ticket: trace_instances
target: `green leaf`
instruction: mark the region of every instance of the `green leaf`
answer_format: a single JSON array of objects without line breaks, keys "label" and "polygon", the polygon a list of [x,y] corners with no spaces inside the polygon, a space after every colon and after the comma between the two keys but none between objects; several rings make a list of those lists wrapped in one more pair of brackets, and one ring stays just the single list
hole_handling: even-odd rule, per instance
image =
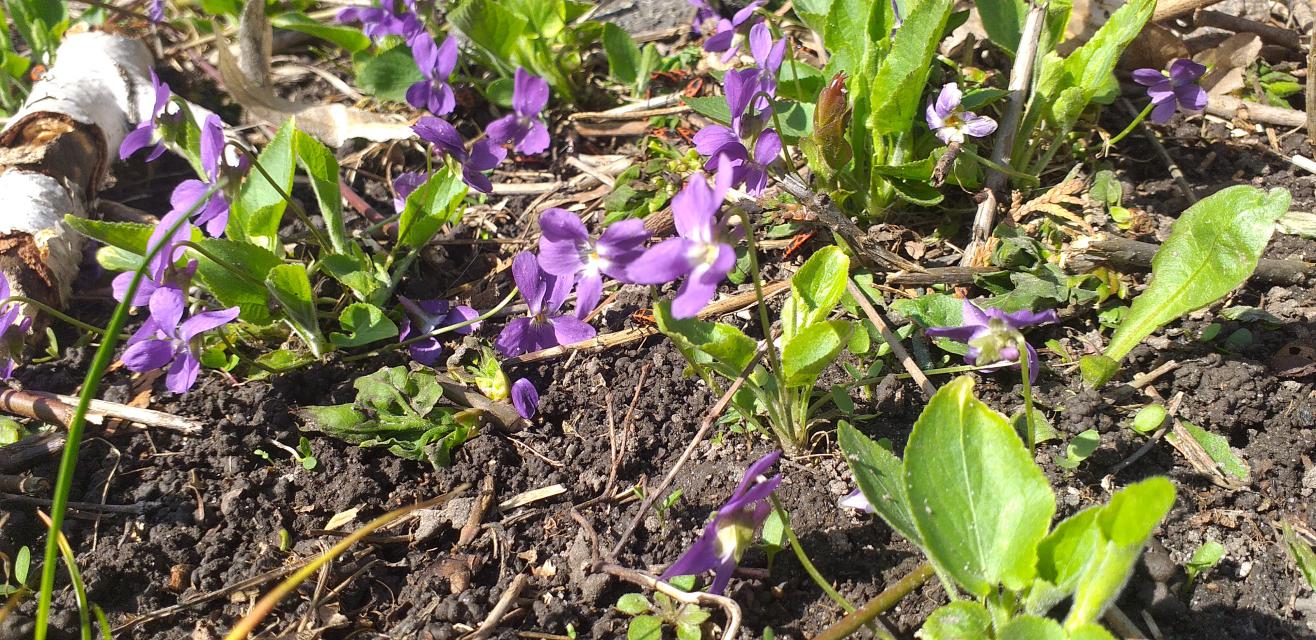
[{"label": "green leaf", "polygon": [[1099,509],[1093,524],[1100,533],[1102,544],[1095,550],[1077,581],[1070,610],[1064,625],[1068,631],[1095,622],[1116,599],[1131,575],[1147,540],[1172,506],[1175,498],[1174,486],[1167,478],[1154,477],[1131,485],[1114,494],[1109,503]]},{"label": "green leaf", "polygon": [[1268,193],[1254,187],[1238,186],[1226,188],[1194,204],[1176,220],[1168,238],[1151,260],[1151,283],[1133,302],[1128,315],[1105,350],[1105,355],[1119,361],[1146,337],[1170,321],[1219,300],[1252,275],[1280,216],[1286,212],[1291,199],[1288,191],[1278,187]]},{"label": "green leaf", "polygon": [[630,593],[622,595],[615,606],[620,611],[632,616],[642,614],[651,610],[651,606],[647,599],[642,595],[638,593]]},{"label": "green leaf", "polygon": [[427,244],[444,224],[454,223],[460,219],[461,205],[468,191],[468,186],[445,165],[429,177],[425,183],[415,189],[407,198],[399,220],[399,242],[404,246],[417,249]]},{"label": "green leaf", "polygon": [[261,171],[254,166],[240,188],[238,197],[231,203],[231,213],[226,235],[233,240],[249,242],[272,252],[277,256],[282,255],[283,248],[278,238],[278,232],[287,203],[283,195],[290,193],[296,164],[292,142],[294,127],[292,118],[285,122],[276,135],[257,157],[257,164],[276,182],[273,186]]},{"label": "green leaf", "polygon": [[867,121],[867,127],[872,136],[902,133],[910,130],[921,108],[922,93],[953,5],[953,0],[916,0],[910,6],[888,53],[881,62],[870,89],[871,109]]},{"label": "green leaf", "polygon": [[472,41],[504,62],[509,61],[528,27],[527,19],[510,11],[500,3],[490,0],[466,0],[448,12],[448,21]]},{"label": "green leaf", "polygon": [[992,620],[990,615],[982,604],[965,600],[958,600],[934,610],[916,636],[924,640],[979,640],[991,637]]},{"label": "green leaf", "polygon": [[963,321],[962,317],[963,301],[950,295],[939,293],[929,293],[916,298],[902,298],[891,302],[891,308],[906,318],[915,322],[923,328],[954,326],[959,326]]},{"label": "green leaf", "polygon": [[339,183],[339,165],[332,151],[309,135],[299,130],[294,132],[294,144],[297,161],[311,180],[311,185],[328,232],[332,251],[339,254],[348,253],[350,244],[347,234],[342,212],[342,199]]},{"label": "green leaf", "polygon": [[283,264],[272,268],[264,281],[270,293],[283,309],[285,317],[291,327],[305,342],[315,356],[320,358],[325,347],[320,331],[311,285],[305,268],[299,265]]},{"label": "green leaf", "polygon": [[782,311],[783,339],[788,342],[803,329],[825,319],[830,315],[847,290],[849,259],[840,247],[833,245],[815,252],[794,275],[791,280],[791,296]]},{"label": "green leaf", "polygon": [[24,585],[27,581],[30,568],[31,558],[31,549],[27,546],[22,546],[17,552],[15,558],[13,568],[14,580],[19,585]]},{"label": "green leaf", "polygon": [[603,44],[609,66],[609,72],[613,79],[620,83],[633,86],[638,80],[641,66],[641,52],[639,47],[628,33],[609,21],[603,25]]},{"label": "green leaf", "polygon": [[1289,523],[1285,521],[1282,526],[1285,548],[1293,559],[1304,579],[1311,588],[1316,589],[1316,554],[1310,545],[1296,535]]},{"label": "green leaf", "polygon": [[405,92],[414,84],[423,80],[424,76],[413,59],[410,49],[406,45],[399,44],[389,49],[373,54],[363,51],[353,55],[353,64],[356,75],[356,85],[361,91],[381,99],[397,102],[405,102]]},{"label": "green leaf", "polygon": [[635,617],[630,621],[627,632],[627,640],[662,640],[662,620],[656,616],[650,615],[641,615]]},{"label": "green leaf", "polygon": [[1088,42],[1076,50],[1055,67],[1056,63],[1045,63],[1043,75],[1059,76],[1045,83],[1039,79],[1038,89],[1040,102],[1050,106],[1048,119],[1055,129],[1068,131],[1091,102],[1114,82],[1113,72],[1121,54],[1141,31],[1151,17],[1156,4],[1155,0],[1131,0],[1116,10]]},{"label": "green leaf", "polygon": [[295,12],[289,12],[270,17],[270,23],[273,27],[300,32],[332,43],[351,53],[356,53],[370,47],[371,41],[359,29],[315,20],[301,13]]},{"label": "green leaf", "polygon": [[1028,7],[1028,3],[1022,0],[974,0],[989,40],[1012,57],[1019,41]]},{"label": "green leaf", "polygon": [[341,348],[357,347],[397,336],[399,327],[375,305],[358,302],[347,306],[340,314],[339,322],[345,333],[333,333],[329,335],[330,342]]},{"label": "green leaf", "polygon": [[782,346],[781,361],[785,384],[792,387],[805,386],[812,386],[813,382],[822,371],[835,360],[847,343],[853,327],[848,320],[832,320],[814,324],[805,328]]},{"label": "green leaf", "polygon": [[1069,630],[1068,640],[1118,640],[1107,630],[1098,624],[1093,623],[1079,626]]},{"label": "green leaf", "polygon": [[1213,540],[1208,540],[1198,547],[1184,566],[1190,583],[1192,583],[1196,578],[1217,565],[1223,558],[1225,554],[1225,547],[1218,542]]},{"label": "green leaf", "polygon": [[1101,354],[1083,356],[1079,361],[1081,376],[1085,383],[1092,388],[1099,388],[1111,379],[1118,372],[1119,364],[1116,360]]},{"label": "green leaf", "polygon": [[729,378],[737,378],[750,363],[757,349],[757,343],[734,326],[695,319],[676,319],[671,314],[671,301],[664,300],[655,305],[654,316],[660,331],[685,351],[694,350],[702,352],[712,358],[718,372]]},{"label": "green leaf", "polygon": [[[1247,464],[1232,452],[1227,438],[1213,433],[1186,421],[1182,421],[1184,428],[1193,438],[1220,467],[1224,471],[1246,482],[1250,474],[1250,470]],[[1178,434],[1171,433],[1166,436],[1172,443],[1178,441]]]},{"label": "green leaf", "polygon": [[1067,640],[1068,636],[1058,623],[1051,619],[1033,615],[1023,615],[1012,619],[1002,627],[996,637],[1000,640]]},{"label": "green leaf", "polygon": [[792,59],[786,59],[778,72],[778,96],[784,99],[804,103],[816,103],[827,82],[821,70],[804,62]]},{"label": "green leaf", "polygon": [[1023,590],[1034,577],[1037,546],[1045,535],[1055,508],[1055,499],[1047,480],[1006,418],[972,396],[972,377],[961,376],[941,388],[929,402],[913,428],[906,448],[904,476],[912,515],[930,561],[943,574],[977,597],[987,597],[999,584],[1013,590]]},{"label": "green leaf", "polygon": [[900,459],[888,449],[866,437],[846,421],[841,421],[838,427],[838,441],[860,490],[878,515],[899,534],[917,546],[921,546],[921,539],[912,517],[904,481],[903,465]]},{"label": "green leaf", "polygon": [[110,222],[66,215],[64,221],[75,230],[82,234],[105,244],[125,250],[141,256],[146,254],[150,235],[154,229],[153,225],[125,222]]},{"label": "green leaf", "polygon": [[437,405],[443,399],[443,389],[434,372],[429,370],[408,371],[405,366],[381,369],[356,380],[357,397],[352,405],[320,406],[305,407],[297,411],[309,428],[324,432],[361,447],[385,447],[395,455],[416,461],[428,461],[436,468],[451,464],[451,451],[475,435],[481,412]]},{"label": "green leaf", "polygon": [[1100,444],[1100,433],[1093,429],[1088,429],[1076,435],[1066,446],[1066,455],[1062,458],[1058,456],[1055,461],[1058,466],[1071,470],[1077,468],[1081,462],[1091,456]]},{"label": "green leaf", "polygon": [[1038,545],[1037,558],[1037,580],[1028,596],[1027,611],[1036,614],[1045,614],[1071,594],[1088,563],[1103,543],[1096,521],[1101,507],[1091,507],[1071,515],[1055,527]]},{"label": "green leaf", "polygon": [[1131,425],[1134,430],[1143,433],[1152,433],[1158,429],[1163,425],[1168,414],[1166,408],[1162,405],[1158,403],[1152,403],[1140,409],[1134,417]]},{"label": "green leaf", "polygon": [[323,257],[319,263],[322,270],[341,283],[351,289],[359,300],[375,303],[382,303],[382,301],[372,299],[376,292],[383,291],[387,283],[372,267],[367,257],[347,254],[334,254]]},{"label": "green leaf", "polygon": [[[677,640],[701,640],[702,634],[700,623],[693,623],[685,621],[679,621],[676,626],[676,632]],[[708,613],[700,611],[696,613]]]},{"label": "green leaf", "polygon": [[197,277],[210,293],[224,306],[239,307],[241,320],[253,324],[262,325],[270,323],[275,319],[269,307],[269,292],[263,284],[271,270],[280,265],[280,259],[268,250],[256,245],[223,238],[199,238],[194,241],[210,256],[214,257],[218,262],[196,251],[189,251],[189,257],[198,260]]},{"label": "green leaf", "polygon": [[810,29],[820,34],[826,33],[827,19],[833,0],[799,0],[793,3],[793,7],[796,14]]}]

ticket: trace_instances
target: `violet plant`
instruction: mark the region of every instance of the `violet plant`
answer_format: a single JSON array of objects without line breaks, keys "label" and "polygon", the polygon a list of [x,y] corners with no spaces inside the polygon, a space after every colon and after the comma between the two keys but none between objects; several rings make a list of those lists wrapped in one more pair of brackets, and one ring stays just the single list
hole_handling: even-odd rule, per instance
[{"label": "violet plant", "polygon": [[1206,71],[1206,67],[1189,59],[1175,59],[1169,66],[1168,73],[1149,68],[1139,68],[1132,73],[1132,80],[1145,87],[1149,101],[1145,108],[1133,119],[1127,127],[1107,142],[1108,146],[1116,144],[1130,133],[1140,123],[1149,117],[1152,122],[1158,124],[1168,123],[1176,111],[1199,112],[1206,107],[1208,100],[1207,92],[1197,82]]},{"label": "violet plant", "polygon": [[[1057,502],[1047,480],[1008,419],[974,397],[971,378],[965,375],[940,388],[923,410],[900,457],[844,422],[839,429],[839,442],[866,502],[892,529],[921,549],[953,600],[930,614],[918,635],[929,640],[968,638],[1000,639],[1025,637],[1111,640],[1115,637],[1099,625],[1102,615],[1115,601],[1128,580],[1149,537],[1174,504],[1175,488],[1167,478],[1154,477],[1121,488],[1106,505],[1086,508],[1051,526]],[[1066,599],[1070,605],[1062,621],[1047,616]]]}]

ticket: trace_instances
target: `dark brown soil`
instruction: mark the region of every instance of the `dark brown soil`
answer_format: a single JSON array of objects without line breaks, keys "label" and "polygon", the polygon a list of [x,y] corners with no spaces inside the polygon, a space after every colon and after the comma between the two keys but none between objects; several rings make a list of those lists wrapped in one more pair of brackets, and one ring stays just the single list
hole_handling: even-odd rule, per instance
[{"label": "dark brown soil", "polygon": [[[515,435],[484,434],[460,448],[452,467],[438,470],[308,433],[319,466],[305,471],[269,442],[295,446],[301,434],[292,407],[350,401],[355,377],[402,360],[388,357],[354,367],[335,362],[259,382],[239,383],[211,372],[185,397],[160,391],[153,406],[204,422],[205,434],[191,438],[159,430],[94,433],[84,447],[72,500],[142,507],[143,514],[75,517],[66,527],[92,598],[116,624],[308,558],[340,538],[323,530],[336,513],[358,509],[347,531],[393,508],[438,495],[464,482],[474,487],[448,505],[408,521],[355,548],[285,601],[266,624],[274,632],[331,627],[318,637],[455,638],[481,623],[517,573],[533,576],[496,637],[516,637],[517,630],[598,638],[625,637],[626,618],[610,606],[635,588],[589,572],[591,542],[569,511],[610,489],[611,497],[579,510],[609,548],[639,506],[626,490],[656,485],[686,445],[714,400],[707,387],[684,375],[685,361],[663,338],[508,372],[534,380],[544,397],[533,426]],[[1180,365],[1153,384],[1166,399],[1183,392],[1182,418],[1228,437],[1253,472],[1242,490],[1222,490],[1198,473],[1165,441],[1112,479],[1106,474],[1146,441],[1126,426],[1144,396],[1118,381],[1100,392],[1083,389],[1076,370],[1049,353],[1038,387],[1039,401],[1061,433],[1100,430],[1103,445],[1074,473],[1050,463],[1064,447],[1052,441],[1037,453],[1055,484],[1062,515],[1106,499],[1112,489],[1149,475],[1168,474],[1179,488],[1179,499],[1121,600],[1122,609],[1141,623],[1145,612],[1167,638],[1316,638],[1316,607],[1279,541],[1278,524],[1287,519],[1316,526],[1310,505],[1316,486],[1316,409],[1312,378],[1281,379],[1271,368],[1271,358],[1292,341],[1312,342],[1316,297],[1309,288],[1248,285],[1225,304],[1262,307],[1282,322],[1273,327],[1217,319],[1221,304],[1164,329],[1128,357],[1123,380],[1174,359]],[[815,454],[781,463],[786,479],[779,493],[810,557],[845,597],[861,603],[915,568],[919,552],[877,521],[836,507],[852,486],[829,427],[821,431]],[[676,484],[683,496],[663,516],[648,514],[620,562],[658,571],[682,552],[740,479],[745,466],[771,448],[766,439],[726,429],[700,447]],[[1164,142],[1200,197],[1235,182],[1289,188],[1297,211],[1316,208],[1316,176],[1297,172],[1258,137],[1232,141],[1221,126],[1208,126],[1204,140],[1195,121],[1167,132]],[[769,572],[765,553],[754,551],[730,589],[756,636],[770,626],[778,637],[807,638],[840,617],[840,610],[805,575],[790,552],[779,554]],[[1148,145],[1134,140],[1111,163],[1131,191],[1125,202],[1151,215],[1157,238],[1187,202]],[[272,582],[139,625],[118,638],[208,638],[220,636]],[[903,443],[923,402],[916,386],[901,385],[859,409],[881,416],[858,426],[871,435]],[[58,362],[21,368],[17,381],[26,388],[69,393],[80,383],[92,351],[77,346]],[[911,637],[928,613],[946,599],[940,587],[930,582],[882,619],[901,637]],[[44,544],[35,509],[7,503],[0,552]],[[1091,312],[1035,335],[1058,339],[1077,354],[1100,337]],[[1225,545],[1225,560],[1186,591],[1181,565],[1207,539]],[[992,406],[1011,414],[1020,404],[1016,379],[1004,374],[982,377],[977,391]],[[456,545],[484,479],[492,478],[496,499],[473,543]],[[1195,338],[1211,322],[1222,323],[1222,337],[1247,326],[1256,339],[1233,350]],[[620,432],[637,385],[632,437],[609,488],[613,434]],[[450,253],[444,269],[423,273],[418,287],[444,286],[475,257]],[[1279,258],[1316,256],[1316,241],[1276,236],[1268,255]],[[30,602],[0,627],[0,639],[30,637]],[[562,494],[504,511],[495,505],[521,493],[555,485]],[[62,638],[76,635],[73,595],[66,590],[56,599]],[[604,314],[607,325],[618,329],[646,298],[632,294]],[[127,401],[130,380],[121,369],[103,381],[104,398]],[[1294,134],[1283,138],[1283,152],[1311,154],[1311,147]],[[78,312],[95,320],[108,310],[103,300]],[[54,460],[32,469],[38,476],[55,477]],[[105,281],[89,269],[89,289]],[[60,329],[61,345],[77,335]]]}]

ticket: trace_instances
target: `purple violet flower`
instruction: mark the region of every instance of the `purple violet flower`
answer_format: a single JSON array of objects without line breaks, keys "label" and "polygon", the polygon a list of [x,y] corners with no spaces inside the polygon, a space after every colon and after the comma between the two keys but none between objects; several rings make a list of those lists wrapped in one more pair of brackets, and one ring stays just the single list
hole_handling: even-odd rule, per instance
[{"label": "purple violet flower", "polygon": [[1208,103],[1208,93],[1196,83],[1206,70],[1205,66],[1188,59],[1176,59],[1170,65],[1168,77],[1159,70],[1150,68],[1137,69],[1132,74],[1134,81],[1146,87],[1147,94],[1155,106],[1150,115],[1151,122],[1163,124],[1169,121],[1177,109],[1191,112],[1202,111]]},{"label": "purple violet flower", "polygon": [[780,451],[773,451],[751,465],[740,484],[729,500],[716,512],[697,541],[661,575],[664,580],[686,575],[696,575],[712,570],[715,576],[707,592],[720,595],[729,582],[737,565],[772,509],[769,498],[783,479],[780,473],[768,479],[765,475],[780,457]]},{"label": "purple violet flower", "polygon": [[218,181],[222,176],[230,180],[236,180],[247,173],[250,163],[247,156],[239,152],[236,146],[230,146],[225,136],[223,122],[216,114],[210,114],[205,118],[200,131],[200,161],[210,184]]},{"label": "purple violet flower", "polygon": [[736,238],[717,214],[734,177],[728,158],[723,156],[719,160],[714,186],[710,188],[702,173],[692,176],[681,191],[673,198],[671,207],[678,237],[667,239],[652,247],[630,264],[627,274],[633,283],[654,285],[671,282],[684,276],[685,280],[672,303],[672,313],[677,318],[693,318],[714,296],[718,286],[735,264],[736,256],[732,243]]},{"label": "purple violet flower", "polygon": [[[0,307],[0,340],[7,344],[6,356],[0,364],[0,379],[9,379],[17,366],[12,354],[21,351],[23,337],[30,329],[32,322],[32,317],[22,316],[21,307],[17,302],[9,302]],[[7,300],[13,294],[8,281],[4,274],[0,273],[0,300]]]},{"label": "purple violet flower", "polygon": [[[335,22],[346,23],[358,22],[362,24],[362,32],[373,40],[377,41],[385,36],[396,35],[411,40],[423,26],[413,13],[398,15],[387,6],[356,6],[345,8],[336,15]],[[392,0],[383,0],[389,5],[393,4]],[[409,3],[409,7],[414,11],[414,7]]]},{"label": "purple violet flower", "polygon": [[980,138],[989,135],[997,129],[997,123],[993,118],[962,110],[962,94],[957,84],[952,82],[944,85],[935,101],[929,104],[926,110],[926,121],[930,129],[946,144],[956,143],[961,145],[967,136]]},{"label": "purple violet flower", "polygon": [[761,132],[755,142],[752,155],[732,129],[721,125],[709,125],[697,132],[694,137],[695,146],[699,153],[709,158],[704,167],[706,171],[716,170],[719,158],[730,159],[732,171],[732,186],[744,185],[747,195],[758,197],[766,189],[768,177],[767,169],[778,157],[782,149],[782,141],[774,129],[767,129]]},{"label": "purple violet flower", "polygon": [[1025,309],[1010,314],[995,308],[982,309],[965,299],[962,304],[962,324],[957,327],[938,327],[925,329],[925,333],[930,337],[942,337],[967,344],[969,348],[964,361],[970,365],[999,363],[998,367],[1018,366],[1019,354],[1018,345],[1023,344],[1026,348],[1031,382],[1035,380],[1039,367],[1037,351],[1025,341],[1020,330],[1025,327],[1058,322],[1056,311],[1033,312]]},{"label": "purple violet flower", "polygon": [[427,176],[418,172],[406,172],[399,175],[394,179],[392,184],[394,192],[393,204],[395,211],[400,214],[404,210],[406,200],[412,192],[428,180]]},{"label": "purple violet flower", "polygon": [[[413,336],[413,318],[415,336],[426,335],[439,328],[479,318],[479,313],[474,309],[465,305],[453,306],[449,301],[440,299],[414,300],[402,295],[398,295],[398,300],[407,313],[404,317],[400,328],[399,341],[405,341]],[[432,367],[437,362],[442,352],[442,345],[436,336],[408,346],[409,352],[415,362]],[[455,330],[456,334],[467,335],[479,329],[480,322],[476,322]]]},{"label": "purple violet flower", "polygon": [[168,296],[152,296],[150,303],[150,316],[134,338],[134,342],[123,353],[122,360],[127,368],[138,373],[168,367],[165,386],[174,393],[184,393],[195,384],[200,368],[198,356],[199,346],[194,339],[203,333],[233,321],[239,314],[239,307],[198,313],[182,321],[185,306],[181,300]]},{"label": "purple violet flower", "polygon": [[[137,307],[147,305],[158,289],[170,289],[170,294],[181,298],[195,271],[195,262],[190,260],[188,266],[178,270],[176,263],[181,257],[183,250],[178,244],[191,238],[193,227],[186,219],[179,224],[181,218],[185,217],[196,200],[183,198],[180,193],[181,183],[171,197],[171,210],[163,216],[150,235],[147,242],[148,253],[160,244],[164,244],[148,265],[145,275],[132,299],[131,306]],[[123,302],[135,272],[127,271],[116,276],[112,283],[113,298]],[[171,234],[167,233],[176,223],[179,227]]]},{"label": "purple violet flower", "polygon": [[[168,85],[160,81],[154,70],[150,70],[150,75],[154,96],[154,100],[151,117],[138,124],[136,128],[125,136],[121,143],[119,150],[120,160],[125,160],[140,150],[147,148],[152,149],[146,158],[147,162],[153,161],[166,151],[157,130],[158,125],[162,119],[168,106],[171,93]],[[167,114],[171,116],[176,114]]]},{"label": "purple violet flower", "polygon": [[548,148],[550,144],[549,132],[540,115],[547,103],[549,96],[549,88],[546,81],[527,72],[522,68],[518,68],[514,75],[513,104],[514,112],[496,120],[486,127],[486,135],[497,144],[514,143],[514,149],[519,153],[526,155],[538,154]]},{"label": "purple violet flower", "polygon": [[643,253],[643,245],[650,236],[642,221],[637,219],[622,220],[609,226],[596,241],[592,241],[586,227],[575,214],[561,208],[549,208],[540,215],[539,222],[542,233],[539,243],[539,265],[546,272],[560,278],[577,278],[577,317],[583,318],[596,307],[601,296],[603,275],[626,281],[626,268]]},{"label": "purple violet flower", "polygon": [[860,511],[871,514],[876,512],[868,500],[862,493],[860,489],[857,488],[845,496],[839,502],[839,506]]},{"label": "purple violet flower", "polygon": [[433,144],[441,151],[453,159],[461,166],[465,182],[472,188],[483,193],[491,193],[493,183],[482,173],[494,168],[505,159],[507,151],[487,138],[476,142],[468,153],[460,133],[446,120],[436,117],[421,117],[412,128],[423,139]]},{"label": "purple violet flower", "polygon": [[787,41],[784,37],[774,43],[770,29],[765,22],[759,22],[750,29],[748,41],[750,46],[751,53],[759,73],[759,90],[775,96],[778,75],[784,58]]},{"label": "purple violet flower", "polygon": [[450,113],[455,107],[455,95],[448,81],[456,65],[458,54],[458,44],[456,39],[449,36],[437,47],[432,37],[422,30],[413,39],[412,51],[415,60],[425,78],[411,86],[406,93],[406,100],[414,108],[425,109],[434,115],[441,116]]},{"label": "purple violet flower", "polygon": [[723,52],[722,61],[730,61],[737,53],[736,36],[747,32],[751,27],[763,19],[755,13],[765,0],[756,0],[735,13],[730,20],[723,18],[718,21],[715,34],[707,39],[704,44],[704,50],[711,52]]},{"label": "purple violet flower", "polygon": [[148,17],[153,24],[157,24],[163,21],[165,16],[165,0],[151,0],[148,12]]},{"label": "purple violet flower", "polygon": [[692,32],[696,35],[702,35],[704,23],[711,19],[715,19],[720,16],[715,9],[709,4],[707,0],[689,0],[689,4],[696,8],[696,12],[692,20]]},{"label": "purple violet flower", "polygon": [[542,270],[535,255],[527,251],[523,251],[515,257],[512,267],[515,282],[528,307],[527,317],[513,319],[508,323],[495,341],[495,345],[503,355],[509,357],[529,352],[590,339],[597,335],[594,328],[578,318],[559,313],[574,283],[572,279],[554,276]]},{"label": "purple violet flower", "polygon": [[521,417],[528,420],[534,417],[537,412],[539,399],[539,393],[533,384],[528,379],[520,378],[512,385],[511,398],[514,406]]}]

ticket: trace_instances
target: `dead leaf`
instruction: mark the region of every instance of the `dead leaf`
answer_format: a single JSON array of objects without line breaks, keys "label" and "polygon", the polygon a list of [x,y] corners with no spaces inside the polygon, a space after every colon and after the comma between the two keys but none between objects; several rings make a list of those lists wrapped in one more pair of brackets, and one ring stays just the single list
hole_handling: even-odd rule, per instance
[{"label": "dead leaf", "polygon": [[1300,378],[1316,374],[1316,349],[1309,340],[1301,340],[1291,342],[1283,346],[1271,359],[1270,364],[1276,375],[1283,378]]},{"label": "dead leaf", "polygon": [[359,510],[358,506],[338,513],[330,518],[324,529],[331,531],[350,523],[355,520]]},{"label": "dead leaf", "polygon": [[1083,192],[1086,188],[1086,181],[1081,178],[1072,178],[1051,188],[1044,194],[1025,203],[1020,203],[1021,199],[1016,192],[1009,215],[1016,222],[1021,222],[1033,214],[1042,213],[1071,222],[1080,227],[1089,235],[1096,232],[1092,226],[1080,215],[1065,208],[1067,206],[1077,207],[1081,210],[1086,204],[1085,198],[1075,195]]},{"label": "dead leaf", "polygon": [[1253,33],[1238,33],[1231,36],[1216,47],[1201,52],[1193,57],[1196,61],[1212,69],[1202,77],[1200,84],[1208,93],[1210,97],[1226,95],[1244,87],[1244,70],[1260,55],[1262,44],[1260,36]]}]

